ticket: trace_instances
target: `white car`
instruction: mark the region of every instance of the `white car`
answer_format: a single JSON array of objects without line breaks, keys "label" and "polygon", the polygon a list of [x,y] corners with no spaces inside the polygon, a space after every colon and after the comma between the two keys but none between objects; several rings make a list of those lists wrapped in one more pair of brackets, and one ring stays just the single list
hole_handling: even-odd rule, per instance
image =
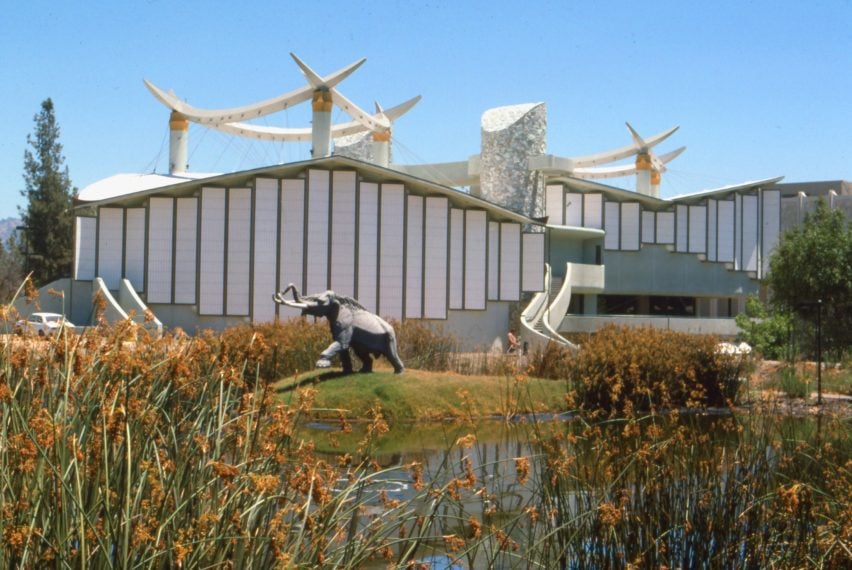
[{"label": "white car", "polygon": [[37,312],[30,315],[28,319],[24,320],[19,320],[16,324],[16,330],[25,333],[37,334],[40,336],[53,336],[61,327],[65,327],[69,332],[73,332],[75,325],[69,321],[61,314],[46,312]]}]

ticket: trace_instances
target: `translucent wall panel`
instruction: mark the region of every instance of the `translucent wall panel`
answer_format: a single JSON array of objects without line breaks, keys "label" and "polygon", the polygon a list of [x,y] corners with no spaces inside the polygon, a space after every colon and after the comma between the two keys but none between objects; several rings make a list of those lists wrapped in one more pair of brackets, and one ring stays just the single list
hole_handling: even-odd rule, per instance
[{"label": "translucent wall panel", "polygon": [[583,195],[579,193],[565,193],[565,221],[564,225],[578,227],[582,227],[583,223]]},{"label": "translucent wall panel", "polygon": [[743,227],[742,204],[742,196],[737,194],[734,198],[734,218],[735,222],[734,241],[734,268],[741,271],[743,267],[742,262],[742,237]]},{"label": "translucent wall panel", "polygon": [[564,212],[563,201],[564,189],[562,185],[546,185],[545,203],[546,213],[549,219],[547,223],[554,225],[564,225]]},{"label": "translucent wall panel", "polygon": [[676,216],[675,224],[676,234],[676,251],[681,252],[688,252],[688,207],[685,205],[678,205],[675,212]]},{"label": "translucent wall panel", "polygon": [[145,258],[145,222],[146,212],[145,208],[128,208],[125,213],[124,277],[129,281],[136,292],[144,292]]},{"label": "translucent wall panel", "polygon": [[743,251],[742,264],[744,270],[749,271],[758,271],[758,233],[759,229],[758,218],[758,196],[743,196],[743,221],[742,244]]},{"label": "translucent wall panel", "polygon": [[400,184],[382,184],[380,195],[380,211],[381,225],[380,229],[379,284],[379,313],[383,316],[395,318],[403,318],[404,241],[405,235],[405,196],[404,187]]},{"label": "translucent wall panel", "polygon": [[656,239],[655,231],[656,227],[655,212],[651,211],[642,211],[641,218],[641,223],[642,243],[647,243],[654,244]]},{"label": "translucent wall panel", "polygon": [[251,231],[251,202],[252,194],[250,188],[233,188],[228,190],[227,271],[226,308],[227,315],[244,316],[249,315],[250,309]]},{"label": "translucent wall panel", "polygon": [[278,244],[278,208],[279,200],[278,179],[256,179],[254,203],[254,232],[252,296],[252,322],[272,322],[276,315],[276,306],[271,296],[276,292]]},{"label": "translucent wall panel", "polygon": [[447,314],[448,239],[449,225],[448,215],[449,211],[448,200],[442,197],[426,197],[425,202],[424,296],[423,318],[445,319]]},{"label": "translucent wall panel", "polygon": [[196,300],[197,253],[198,241],[197,231],[198,219],[198,198],[177,198],[177,212],[175,233],[174,302],[180,304],[194,304]]},{"label": "translucent wall panel", "polygon": [[406,234],[406,253],[405,264],[406,268],[405,287],[405,317],[410,318],[422,318],[423,272],[423,232],[424,200],[422,196],[412,196],[407,197],[408,203]]},{"label": "translucent wall panel", "polygon": [[605,249],[611,250],[615,250],[619,249],[620,243],[620,238],[619,234],[620,226],[620,204],[616,202],[605,202],[605,236],[604,243]]},{"label": "translucent wall panel", "polygon": [[355,271],[356,259],[355,254],[356,232],[356,171],[334,171],[332,181],[331,261],[330,266],[331,275],[330,288],[336,292],[349,296],[355,296]]},{"label": "translucent wall panel", "polygon": [[310,170],[308,180],[308,201],[306,255],[306,294],[312,294],[322,292],[328,289],[329,239],[329,171]]},{"label": "translucent wall panel", "polygon": [[377,309],[378,246],[378,184],[361,182],[359,193],[359,226],[357,264],[358,262],[357,298],[361,304],[374,313]]},{"label": "translucent wall panel", "polygon": [[688,247],[690,253],[706,253],[707,219],[707,210],[706,206],[689,206],[689,234]]},{"label": "translucent wall panel", "polygon": [[584,194],[584,217],[583,226],[598,229],[603,229],[603,218],[602,214],[603,210],[603,200],[601,194]]},{"label": "translucent wall panel", "polygon": [[762,195],[763,204],[762,207],[762,233],[761,256],[761,277],[765,276],[768,272],[769,268],[769,260],[780,238],[780,221],[781,201],[780,192],[776,190],[763,190]]},{"label": "translucent wall panel", "polygon": [[674,238],[675,216],[673,212],[657,212],[656,217],[657,221],[656,230],[656,243],[661,244],[674,244]]},{"label": "translucent wall panel", "polygon": [[93,280],[95,276],[97,218],[77,216],[75,220],[75,268],[74,275],[76,280]]},{"label": "translucent wall panel", "polygon": [[718,209],[716,200],[708,200],[707,205],[707,258],[711,261],[716,261],[717,257],[717,213]]},{"label": "translucent wall panel", "polygon": [[459,209],[451,209],[450,214],[450,257],[449,290],[449,309],[462,309],[464,305],[464,211]]},{"label": "translucent wall panel", "polygon": [[172,267],[174,198],[154,197],[149,200],[149,218],[147,296],[147,303],[172,303]]},{"label": "translucent wall panel", "polygon": [[524,233],[522,236],[522,256],[523,262],[522,285],[523,291],[534,291],[536,292],[544,290],[544,279],[545,265],[544,255],[545,233]]},{"label": "translucent wall panel", "polygon": [[735,205],[733,201],[719,201],[717,205],[717,260],[720,262],[734,262],[734,246],[735,222],[734,209]]},{"label": "translucent wall panel", "polygon": [[[304,294],[304,274],[303,270],[304,254],[305,208],[305,181],[300,179],[281,180],[280,258],[279,263],[279,285],[282,290],[292,282]],[[282,305],[277,306],[279,317],[289,317],[299,315],[301,311]]]},{"label": "translucent wall panel", "polygon": [[488,221],[488,300],[499,300],[499,294],[500,254],[500,228],[498,222]]},{"label": "translucent wall panel", "polygon": [[103,279],[109,289],[118,289],[122,275],[122,263],[124,223],[124,210],[120,208],[100,208],[99,212],[97,272],[99,277]]},{"label": "translucent wall panel", "polygon": [[639,233],[640,205],[637,203],[623,203],[621,209],[621,250],[634,251],[639,250]]},{"label": "translucent wall panel", "polygon": [[514,223],[500,223],[501,236],[500,261],[500,299],[507,301],[516,301],[520,299],[521,251],[521,225]]},{"label": "translucent wall panel", "polygon": [[464,308],[471,310],[480,310],[485,309],[486,303],[487,241],[487,216],[485,211],[473,210],[466,210],[465,215],[465,267]]},{"label": "translucent wall panel", "polygon": [[203,188],[201,199],[201,228],[199,274],[199,315],[221,315],[224,311],[224,268],[225,246],[225,202],[226,190],[222,188]]}]

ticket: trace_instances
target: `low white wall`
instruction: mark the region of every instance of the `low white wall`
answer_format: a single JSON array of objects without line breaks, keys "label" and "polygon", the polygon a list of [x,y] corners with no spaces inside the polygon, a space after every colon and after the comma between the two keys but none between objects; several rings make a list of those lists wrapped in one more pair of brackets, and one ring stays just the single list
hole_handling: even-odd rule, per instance
[{"label": "low white wall", "polygon": [[577,316],[571,315],[564,318],[559,330],[563,333],[593,333],[607,324],[613,324],[638,327],[650,327],[664,329],[693,334],[710,334],[728,337],[737,335],[740,331],[733,318],[662,317],[644,316]]}]

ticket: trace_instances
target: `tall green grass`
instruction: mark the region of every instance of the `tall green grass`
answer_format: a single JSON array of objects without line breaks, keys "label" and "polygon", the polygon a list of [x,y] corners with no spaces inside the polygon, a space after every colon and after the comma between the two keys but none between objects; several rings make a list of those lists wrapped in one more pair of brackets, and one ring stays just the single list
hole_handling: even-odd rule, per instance
[{"label": "tall green grass", "polygon": [[[687,415],[637,413],[627,406],[619,416],[580,408],[569,422],[525,423],[523,438],[492,451],[479,442],[476,424],[470,422],[436,459],[412,458],[382,466],[377,460],[377,441],[389,429],[380,408],[373,409],[356,451],[320,455],[297,431],[313,407],[314,389],[302,389],[291,404],[281,403],[257,377],[268,347],[259,336],[237,349],[218,336],[148,338],[129,326],[48,340],[8,338],[0,353],[0,567],[148,568],[401,567],[417,567],[428,554],[445,555],[469,567],[576,568],[639,566],[788,567],[843,567],[850,559],[852,481],[848,421],[825,419],[817,432],[794,431],[770,410],[698,424],[699,405]],[[523,389],[511,393],[522,408]],[[343,417],[340,430],[352,429]]]}]

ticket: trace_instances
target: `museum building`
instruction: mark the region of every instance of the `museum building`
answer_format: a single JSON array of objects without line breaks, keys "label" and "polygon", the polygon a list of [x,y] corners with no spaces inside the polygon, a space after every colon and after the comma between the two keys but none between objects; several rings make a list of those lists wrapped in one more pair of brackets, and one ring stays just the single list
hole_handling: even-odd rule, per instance
[{"label": "museum building", "polygon": [[[94,296],[106,299],[108,320],[131,318],[158,329],[179,327],[188,332],[292,317],[296,311],[273,303],[272,294],[293,282],[303,294],[330,290],[357,298],[366,308],[391,319],[419,319],[440,324],[471,348],[499,348],[510,325],[520,319],[522,338],[533,344],[551,341],[566,343],[570,333],[591,332],[610,322],[732,336],[737,332],[733,317],[744,308],[746,296],[760,293],[770,256],[783,231],[814,206],[806,188],[780,184],[778,177],[666,199],[659,197],[660,177],[684,148],[658,155],[653,149],[678,129],[643,139],[628,123],[631,145],[583,157],[562,157],[546,153],[546,106],[540,102],[488,110],[482,116],[480,153],[457,162],[425,165],[393,163],[391,125],[420,99],[369,114],[344,97],[336,88],[363,60],[322,78],[293,55],[308,83],[303,87],[261,103],[225,110],[198,109],[146,82],[153,95],[170,110],[170,166],[168,174],[117,174],[86,187],[78,196],[73,277],[48,286],[65,292],[63,309],[75,323],[90,323]],[[312,159],[236,172],[210,174],[187,171],[187,141],[190,123],[257,140],[312,142]],[[308,100],[312,101],[312,127],[304,129],[267,127],[246,121]],[[847,182],[816,190],[838,208],[851,205]],[[604,184],[599,180],[635,175],[635,191]],[[332,124],[330,112],[335,105],[353,117],[349,123]]]}]

